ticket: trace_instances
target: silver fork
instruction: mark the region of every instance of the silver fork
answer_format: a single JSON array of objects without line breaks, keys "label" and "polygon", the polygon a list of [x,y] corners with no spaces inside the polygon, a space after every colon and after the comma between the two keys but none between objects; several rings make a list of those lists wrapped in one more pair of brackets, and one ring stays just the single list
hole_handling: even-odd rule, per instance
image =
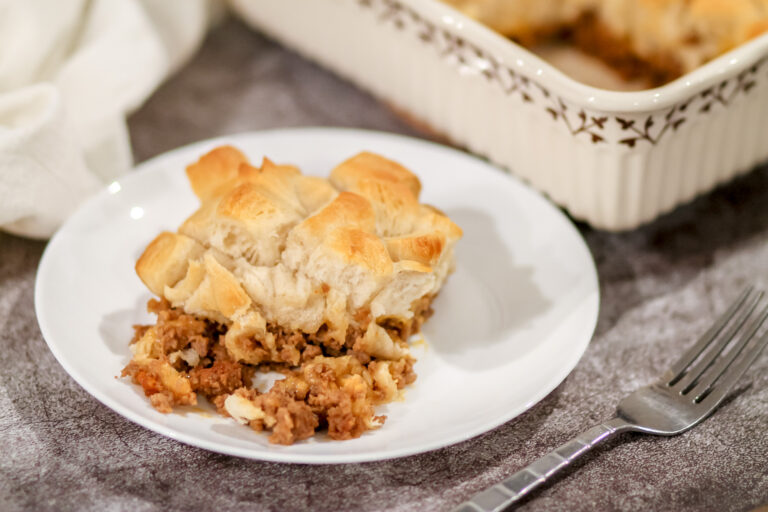
[{"label": "silver fork", "polygon": [[[453,512],[495,512],[505,509],[597,445],[618,433],[632,431],[667,436],[679,434],[695,426],[711,414],[768,343],[768,332],[762,335],[748,350],[744,350],[757,333],[768,316],[768,307],[763,307],[754,315],[763,293],[749,287],[709,329],[658,381],[627,396],[619,403],[616,414],[613,418],[586,431],[505,480],[486,489],[455,508]],[[736,339],[735,343],[724,353],[725,349]]]}]

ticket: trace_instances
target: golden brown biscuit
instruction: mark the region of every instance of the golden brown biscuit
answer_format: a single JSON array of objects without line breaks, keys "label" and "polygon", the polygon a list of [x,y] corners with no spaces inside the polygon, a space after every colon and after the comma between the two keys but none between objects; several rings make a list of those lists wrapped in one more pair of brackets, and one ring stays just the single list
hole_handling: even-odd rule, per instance
[{"label": "golden brown biscuit", "polygon": [[[363,349],[376,346],[376,354],[400,354],[390,346],[400,341],[376,324],[381,317],[407,323],[413,318],[412,303],[436,295],[453,266],[453,248],[462,231],[442,213],[417,201],[421,186],[417,177],[398,163],[366,151],[343,162],[331,172],[330,180],[304,176],[293,166],[277,165],[265,158],[260,168],[252,167],[237,149],[226,146],[212,150],[186,170],[193,189],[201,200],[201,207],[180,226],[178,234],[164,233],[151,243],[137,264],[137,273],[152,291],[185,312],[229,326],[225,344],[234,359],[255,363],[275,359],[274,335],[267,326],[319,337],[326,346],[355,345],[351,336],[366,340],[357,345]],[[248,337],[251,341],[245,344],[237,338]]]}]

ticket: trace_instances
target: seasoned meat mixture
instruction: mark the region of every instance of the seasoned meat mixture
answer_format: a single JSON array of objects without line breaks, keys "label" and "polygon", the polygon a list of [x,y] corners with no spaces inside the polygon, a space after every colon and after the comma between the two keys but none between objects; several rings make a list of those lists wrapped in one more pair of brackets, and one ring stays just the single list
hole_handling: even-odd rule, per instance
[{"label": "seasoned meat mixture", "polygon": [[[135,332],[131,344],[134,357],[121,373],[140,386],[157,411],[167,413],[181,405],[196,405],[198,393],[211,401],[220,413],[258,431],[271,430],[270,443],[289,444],[310,437],[319,429],[325,430],[332,439],[342,440],[358,437],[364,432],[382,425],[386,418],[375,413],[375,406],[397,399],[401,390],[417,379],[413,369],[414,359],[409,355],[396,359],[377,358],[359,348],[365,328],[349,327],[344,345],[327,343],[322,329],[310,334],[268,326],[268,331],[274,334],[277,350],[272,352],[260,348],[260,340],[244,340],[255,350],[263,350],[263,363],[252,365],[233,360],[224,345],[226,326],[190,315],[171,307],[167,301],[151,299],[148,304],[148,311],[157,315],[156,325],[134,325]],[[417,332],[431,313],[432,295],[418,300],[413,306],[414,317],[408,321],[386,318],[379,323],[397,343],[406,346],[410,335]],[[262,393],[251,385],[254,374],[260,371],[278,371],[286,376]]]}]

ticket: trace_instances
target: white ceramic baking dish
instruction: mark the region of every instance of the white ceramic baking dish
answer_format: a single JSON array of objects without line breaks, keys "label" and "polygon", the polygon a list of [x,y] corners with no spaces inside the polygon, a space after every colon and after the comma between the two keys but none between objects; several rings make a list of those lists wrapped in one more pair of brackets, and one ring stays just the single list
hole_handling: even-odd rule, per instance
[{"label": "white ceramic baking dish", "polygon": [[230,0],[234,9],[249,23],[425,123],[441,134],[502,166],[531,183],[576,217],[602,229],[623,230],[638,226],[768,159],[768,34],[758,38],[663,87],[637,92],[614,92],[588,86],[568,77],[532,53],[435,0]]}]

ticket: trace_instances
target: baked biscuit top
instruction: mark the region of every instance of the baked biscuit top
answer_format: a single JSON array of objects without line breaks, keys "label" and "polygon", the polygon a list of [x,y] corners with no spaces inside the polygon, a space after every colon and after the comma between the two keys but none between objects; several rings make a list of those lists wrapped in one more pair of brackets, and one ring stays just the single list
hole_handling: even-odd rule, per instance
[{"label": "baked biscuit top", "polygon": [[436,295],[453,266],[453,246],[463,233],[444,213],[418,201],[421,187],[418,177],[400,164],[366,151],[343,162],[331,171],[329,179],[303,175],[296,167],[276,164],[265,158],[260,167],[252,166],[241,152],[229,145],[214,149],[186,169],[190,184],[202,205],[184,222],[176,233],[164,232],[151,242],[136,264],[136,272],[151,291],[187,313],[227,325],[227,348],[235,359],[257,364],[236,340],[246,337],[262,339],[270,336],[267,325],[311,334],[323,329],[324,335],[343,343],[349,328],[363,329],[372,356],[400,358],[399,347],[377,323],[390,319],[406,321],[414,315],[412,305],[420,299]]}]

